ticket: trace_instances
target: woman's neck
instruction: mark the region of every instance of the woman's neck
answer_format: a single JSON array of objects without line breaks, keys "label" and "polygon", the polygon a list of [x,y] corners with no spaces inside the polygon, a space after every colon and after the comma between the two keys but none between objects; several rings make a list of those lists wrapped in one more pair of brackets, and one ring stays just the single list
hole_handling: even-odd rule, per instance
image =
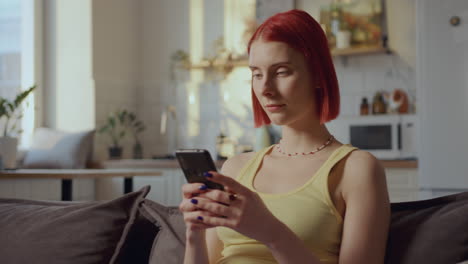
[{"label": "woman's neck", "polygon": [[315,124],[311,124],[305,127],[298,128],[298,127],[283,126],[282,131],[282,137],[281,146],[282,150],[288,153],[298,153],[309,152],[321,146],[329,139],[331,135],[325,125],[317,123]]}]

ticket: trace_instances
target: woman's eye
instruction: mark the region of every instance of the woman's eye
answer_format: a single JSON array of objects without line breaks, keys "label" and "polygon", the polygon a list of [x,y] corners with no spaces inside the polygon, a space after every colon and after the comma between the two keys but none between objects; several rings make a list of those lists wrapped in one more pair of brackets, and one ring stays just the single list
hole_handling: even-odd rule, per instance
[{"label": "woman's eye", "polygon": [[276,74],[279,76],[285,76],[289,74],[289,72],[287,71],[278,71]]},{"label": "woman's eye", "polygon": [[261,79],[262,78],[262,74],[256,73],[258,74],[253,74],[252,77],[256,79]]}]

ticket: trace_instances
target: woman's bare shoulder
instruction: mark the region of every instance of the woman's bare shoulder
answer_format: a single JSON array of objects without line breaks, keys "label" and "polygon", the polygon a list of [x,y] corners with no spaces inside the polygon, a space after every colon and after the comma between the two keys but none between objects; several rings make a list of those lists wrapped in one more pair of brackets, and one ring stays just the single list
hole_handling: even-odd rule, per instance
[{"label": "woman's bare shoulder", "polygon": [[378,183],[385,182],[385,171],[383,166],[381,162],[374,156],[370,153],[366,151],[360,150],[356,150],[351,152],[346,160],[344,167],[343,174],[343,182],[346,190],[346,186],[353,188],[360,184],[364,184],[368,186],[382,185]]},{"label": "woman's bare shoulder", "polygon": [[356,163],[360,164],[358,165],[370,164],[379,163],[379,160],[369,152],[364,150],[356,149],[349,154],[348,161],[350,161],[355,164]]},{"label": "woman's bare shoulder", "polygon": [[223,164],[221,171],[224,175],[234,178],[236,178],[241,169],[245,166],[247,162],[255,156],[256,152],[245,152],[247,153],[242,153],[234,156],[226,160]]}]

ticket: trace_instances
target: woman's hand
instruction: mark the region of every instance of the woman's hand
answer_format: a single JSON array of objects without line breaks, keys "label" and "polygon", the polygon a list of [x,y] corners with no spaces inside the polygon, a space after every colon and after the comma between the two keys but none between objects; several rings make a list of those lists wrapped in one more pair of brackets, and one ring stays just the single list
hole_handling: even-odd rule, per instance
[{"label": "woman's hand", "polygon": [[[193,223],[194,218],[198,221],[198,226],[205,226],[207,227],[220,226],[228,227],[253,239],[255,239],[263,243],[268,243],[272,238],[272,234],[271,230],[282,223],[270,212],[261,199],[258,194],[252,191],[231,178],[215,172],[211,172],[207,175],[207,179],[221,184],[225,187],[225,191],[215,190],[210,190],[201,194],[197,197],[191,197],[190,202],[193,210],[187,218]],[[188,208],[188,204],[183,204]],[[196,212],[195,208],[200,209]]]},{"label": "woman's hand", "polygon": [[202,183],[189,183],[182,186],[183,199],[179,206],[179,210],[183,213],[183,215],[187,230],[192,231],[202,231],[213,226],[207,224],[200,220],[207,216],[211,216],[212,214],[199,209],[196,205],[192,202],[194,197],[197,197],[207,192],[208,190],[206,186]]}]

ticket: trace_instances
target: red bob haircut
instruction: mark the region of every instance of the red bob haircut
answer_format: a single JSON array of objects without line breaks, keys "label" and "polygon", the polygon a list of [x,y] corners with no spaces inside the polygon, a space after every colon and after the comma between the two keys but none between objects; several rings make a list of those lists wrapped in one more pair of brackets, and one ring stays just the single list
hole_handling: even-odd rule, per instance
[{"label": "red bob haircut", "polygon": [[[290,11],[279,13],[269,18],[259,26],[249,41],[248,46],[248,53],[249,55],[252,43],[259,39],[266,41],[273,41],[282,42],[304,55],[308,69],[315,82],[311,89],[316,90],[315,97],[321,124],[325,123],[334,119],[338,116],[340,107],[340,99],[338,83],[326,36],[320,24],[307,13],[300,10],[290,10]],[[252,97],[255,128],[270,124],[271,121],[263,109],[252,89]]]}]

